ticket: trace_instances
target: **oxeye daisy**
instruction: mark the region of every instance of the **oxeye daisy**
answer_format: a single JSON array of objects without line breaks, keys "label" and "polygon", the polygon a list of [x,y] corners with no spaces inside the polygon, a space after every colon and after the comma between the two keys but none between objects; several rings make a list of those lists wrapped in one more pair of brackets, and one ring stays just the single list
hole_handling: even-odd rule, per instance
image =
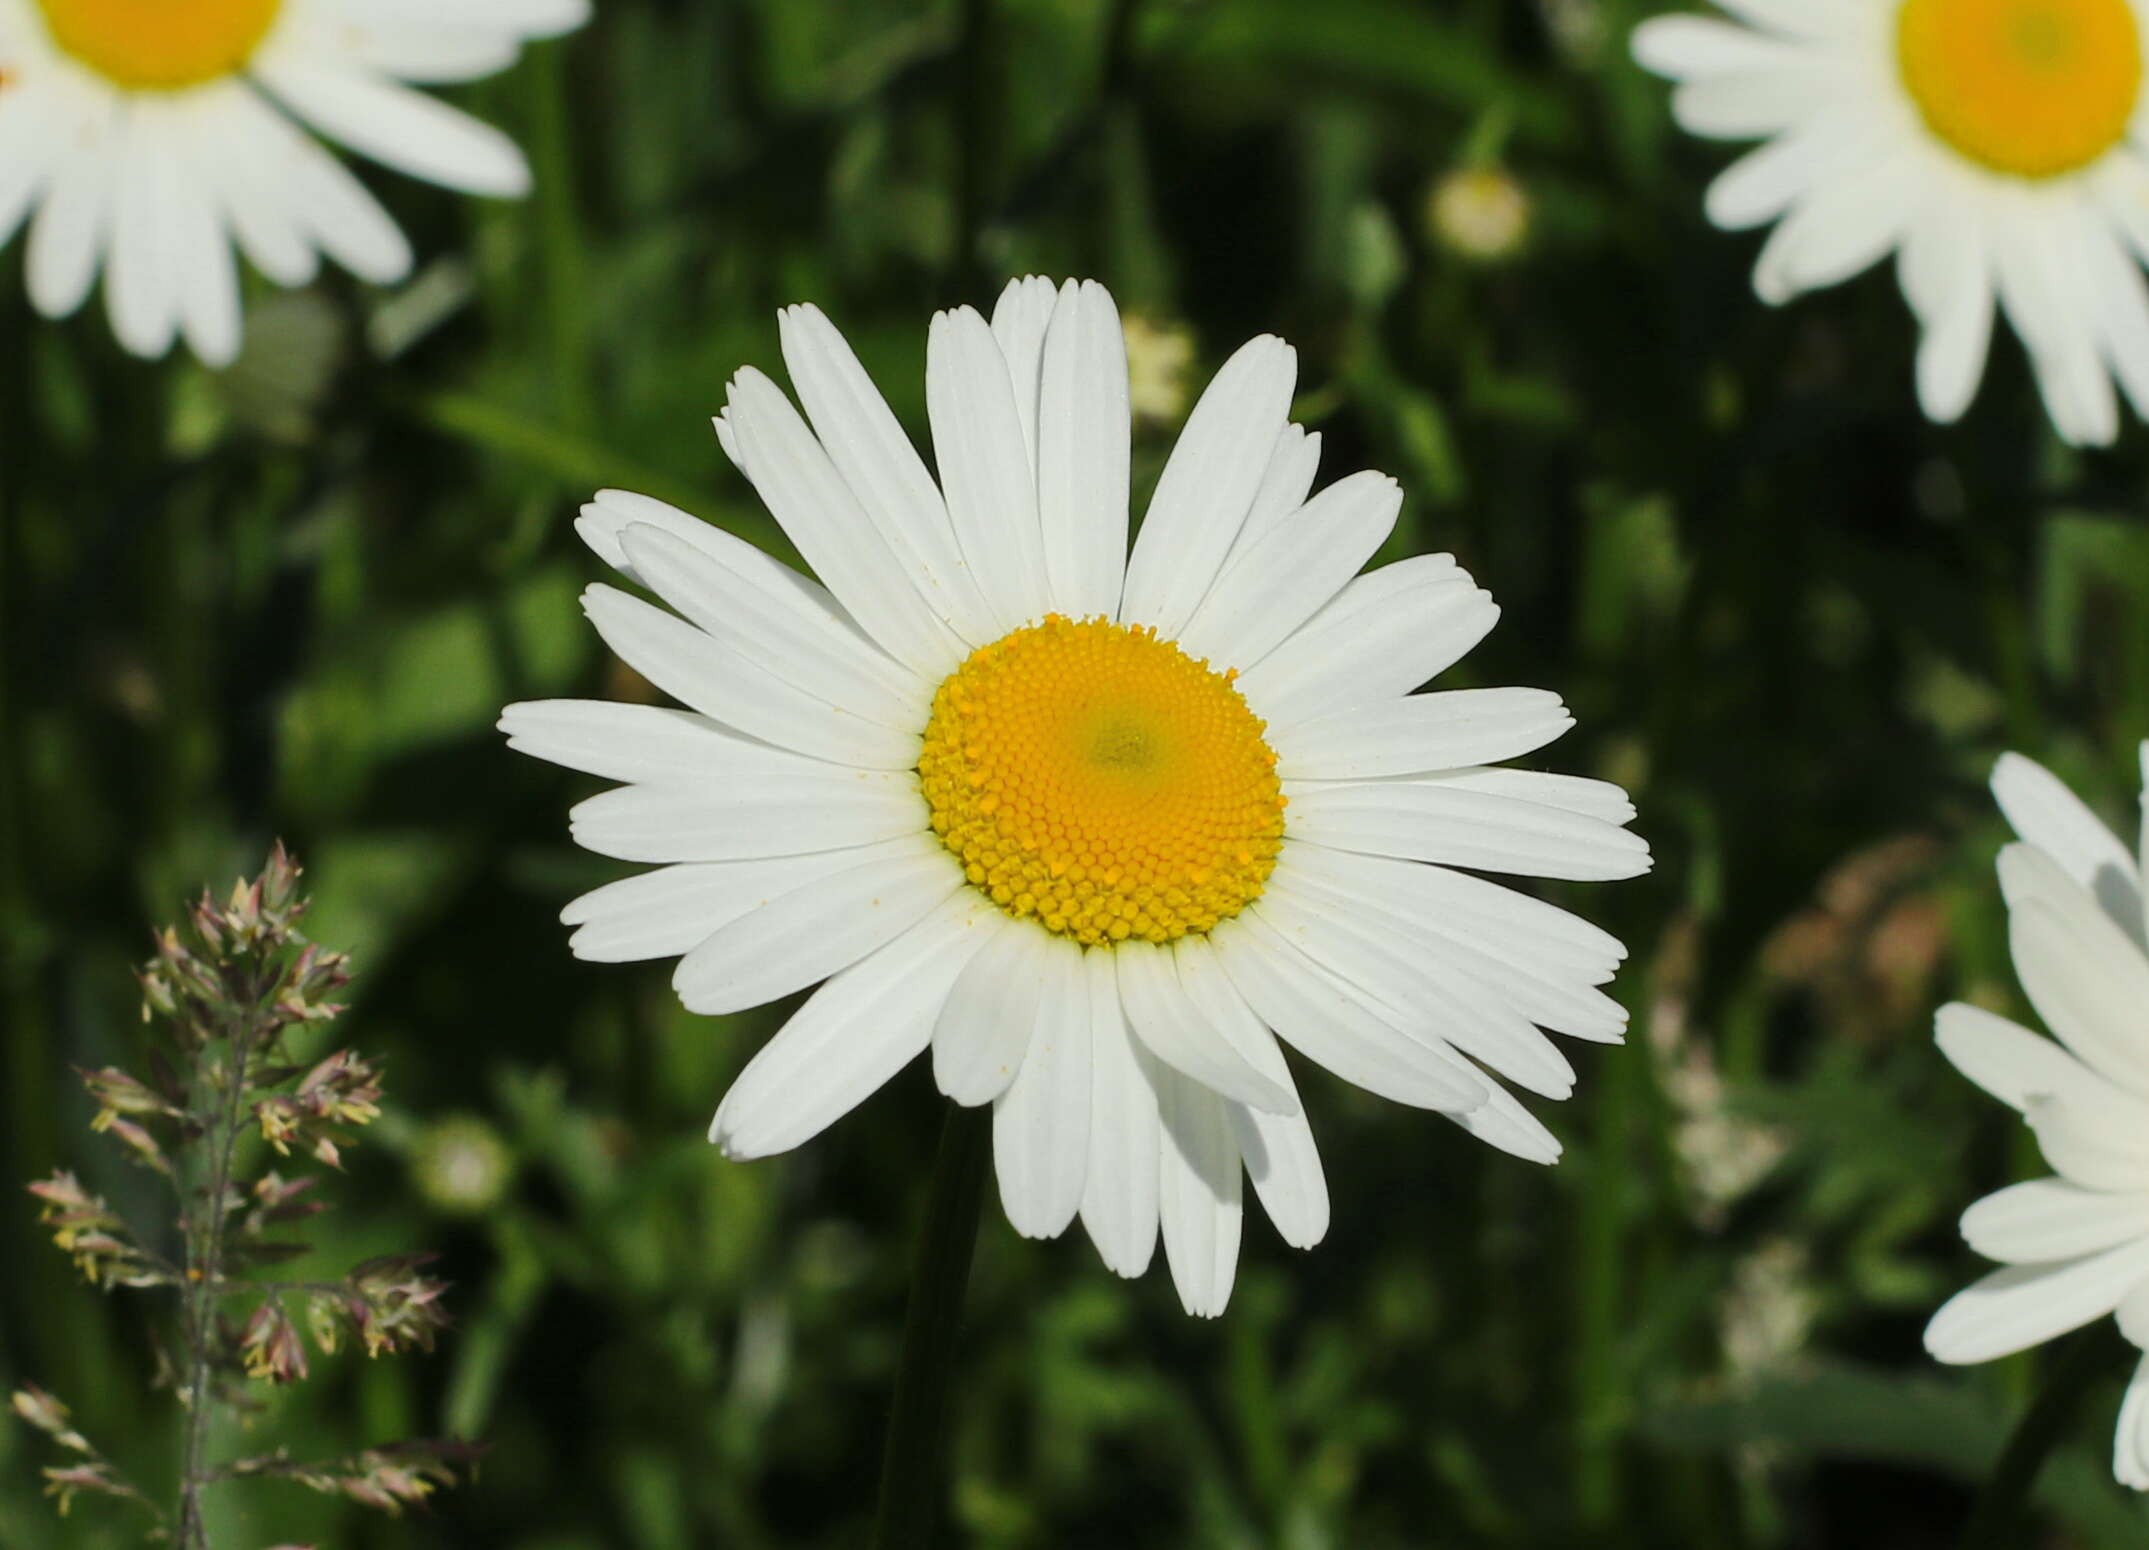
[{"label": "oxeye daisy", "polygon": [[399,171],[461,191],[505,197],[526,192],[530,175],[520,151],[501,133],[401,83],[455,82],[490,75],[511,63],[525,40],[566,32],[586,19],[587,0],[461,0],[448,7],[414,0],[0,0],[0,244],[28,219],[26,278],[32,304],[49,318],[70,315],[85,301],[102,267],[109,320],[122,346],[140,357],[163,357],[177,337],[212,366],[230,362],[241,340],[240,291],[232,244],[268,279],[285,286],[309,282],[323,254],[374,284],[402,279],[412,260],[404,235],[361,183],[302,126]]},{"label": "oxeye daisy", "polygon": [[1140,1275],[1159,1235],[1186,1308],[1219,1313],[1235,1275],[1243,1175],[1288,1243],[1311,1246],[1330,1219],[1320,1160],[1278,1039],[1352,1084],[1455,1119],[1495,1147],[1550,1162],[1559,1144],[1496,1080],[1563,1098],[1574,1071],[1542,1029],[1616,1042],[1625,1014],[1600,989],[1624,954],[1602,930],[1474,872],[1608,880],[1649,866],[1624,793],[1603,782],[1495,765],[1546,745],[1572,723],[1556,696],[1523,688],[1413,694],[1485,635],[1498,610],[1448,555],[1419,556],[1358,576],[1391,532],[1402,498],[1392,479],[1359,472],[1312,494],[1320,438],[1289,423],[1295,353],[1271,336],[1240,348],[1195,404],[1129,552],[1129,402],[1122,322],[1100,285],[1028,279],[1008,286],[990,321],[966,307],[933,318],[925,379],[936,481],[834,327],[810,305],[781,314],[781,347],[805,417],[767,376],[740,371],[716,428],[724,446],[820,579],[810,580],[726,533],[643,496],[602,492],[578,523],[591,548],[667,608],[600,583],[584,594],[585,611],[617,654],[685,709],[567,701],[509,706],[500,723],[517,749],[625,784],[574,809],[574,837],[600,854],[663,866],[589,893],[565,910],[576,954],[596,961],[679,957],[672,984],[691,1011],[733,1013],[824,982],[748,1064],[716,1112],[710,1136],[735,1158],[798,1146],[928,1050],[939,1089],[961,1105],[991,1105],[999,1194],[1018,1232],[1051,1237],[1080,1217],[1112,1270]]},{"label": "oxeye daisy", "polygon": [[[1938,1013],[1937,1036],[1942,1053],[1976,1084],[2023,1114],[2055,1176],[2009,1186],[1972,1205],[1960,1224],[1969,1245],[2005,1267],[1958,1294],[1937,1312],[1925,1335],[1930,1352],[1946,1363],[1982,1362],[2029,1348],[2112,1313],[2130,1342],[2149,1351],[2149,952],[2141,860],[2053,775],[2029,760],[2009,753],[1993,773],[1994,794],[2021,841],[2004,849],[1998,862],[2015,966],[2029,1000],[2058,1042],[1968,1004],[1950,1004]],[[2128,1388],[2117,1431],[2113,1469],[2122,1485],[2149,1490],[2149,1358]],[[2149,790],[2145,790],[2143,839],[2149,845]],[[2144,785],[2149,789],[2149,743],[2142,747]]]},{"label": "oxeye daisy", "polygon": [[2139,263],[2149,248],[2149,125],[2142,88],[2143,6],[2136,0],[1719,0],[1743,25],[1695,15],[1653,18],[1635,31],[1633,49],[1641,64],[1680,83],[1672,103],[1679,123],[1697,136],[1769,141],[1724,172],[1708,190],[1706,209],[1715,225],[1734,230],[1777,223],[1755,265],[1754,288],[1770,304],[1849,278],[1890,253],[1922,333],[1915,374],[1920,402],[1934,421],[1953,422],[1975,394],[1989,349],[1995,299],[2023,341],[2053,423],[2069,442],[2107,444],[2118,430],[2114,377],[2139,413],[2149,412],[2149,301]]}]

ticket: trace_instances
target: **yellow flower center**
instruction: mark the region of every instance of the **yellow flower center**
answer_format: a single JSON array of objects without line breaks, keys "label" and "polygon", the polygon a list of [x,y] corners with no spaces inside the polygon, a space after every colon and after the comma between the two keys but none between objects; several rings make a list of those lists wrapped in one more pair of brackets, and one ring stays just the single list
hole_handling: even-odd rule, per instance
[{"label": "yellow flower center", "polygon": [[1211,929],[1259,897],[1281,847],[1284,801],[1264,728],[1231,682],[1148,629],[1054,615],[977,650],[937,689],[918,765],[934,831],[962,863],[968,880],[1010,913],[1090,946],[1133,937],[1159,943]]},{"label": "yellow flower center", "polygon": [[1899,64],[1906,87],[1932,132],[1966,157],[1996,171],[2034,179],[2058,176],[2092,163],[2123,138],[2135,107],[2141,76],[2140,36],[2131,0],[1903,0],[1897,27]]},{"label": "yellow flower center", "polygon": [[37,0],[56,46],[123,88],[177,90],[235,73],[245,65],[275,19],[283,0]]}]

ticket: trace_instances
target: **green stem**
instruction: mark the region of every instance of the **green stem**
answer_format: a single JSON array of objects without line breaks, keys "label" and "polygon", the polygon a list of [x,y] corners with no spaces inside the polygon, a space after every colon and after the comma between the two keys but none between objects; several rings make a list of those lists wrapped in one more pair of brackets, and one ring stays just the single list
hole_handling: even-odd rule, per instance
[{"label": "green stem", "polygon": [[[184,1308],[187,1354],[179,1512],[178,1550],[206,1550],[209,1544],[202,1502],[203,1489],[216,1479],[207,1465],[220,1297],[228,1207],[239,1136],[244,1124],[249,1060],[257,1035],[251,1016],[236,1020],[224,1042],[228,1053],[218,1111],[206,1118],[204,1142],[211,1150],[201,1214],[189,1220]],[[204,1075],[215,1081],[210,1046],[199,1054]]]},{"label": "green stem", "polygon": [[2035,1485],[2049,1455],[2060,1442],[2092,1382],[2108,1369],[2108,1352],[2101,1331],[2092,1330],[2075,1338],[2048,1374],[2044,1386],[2012,1434],[1976,1502],[1961,1543],[1961,1550],[2008,1550],[2025,1542],[2020,1530]]},{"label": "green stem", "polygon": [[942,1131],[905,1322],[904,1338],[889,1420],[872,1545],[874,1550],[922,1550],[933,1543],[946,1493],[945,1422],[962,1307],[976,1237],[990,1138],[990,1108],[951,1106]]}]

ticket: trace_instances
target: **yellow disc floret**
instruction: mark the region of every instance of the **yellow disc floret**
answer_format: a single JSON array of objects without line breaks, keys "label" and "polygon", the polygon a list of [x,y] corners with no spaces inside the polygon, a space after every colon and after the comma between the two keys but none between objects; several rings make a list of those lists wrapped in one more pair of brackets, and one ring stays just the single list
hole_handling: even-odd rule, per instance
[{"label": "yellow disc floret", "polygon": [[122,88],[168,90],[201,84],[242,70],[273,23],[283,0],[37,0],[56,46]]},{"label": "yellow disc floret", "polygon": [[2092,163],[2125,137],[2141,83],[2141,43],[2133,0],[1903,0],[1896,25],[1899,66],[1906,87],[1931,131],[1963,156],[1994,170],[2034,180],[2061,175]]},{"label": "yellow disc floret", "polygon": [[1052,616],[975,651],[936,691],[919,767],[934,831],[963,864],[968,880],[1008,912],[1090,946],[1133,938],[1159,943],[1210,930],[1257,899],[1276,861],[1284,829],[1284,802],[1264,728],[1231,681],[1146,628]]}]

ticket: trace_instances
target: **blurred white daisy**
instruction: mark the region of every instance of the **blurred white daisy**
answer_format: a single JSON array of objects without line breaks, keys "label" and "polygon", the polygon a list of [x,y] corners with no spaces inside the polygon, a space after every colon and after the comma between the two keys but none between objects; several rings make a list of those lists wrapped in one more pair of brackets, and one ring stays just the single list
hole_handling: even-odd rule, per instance
[{"label": "blurred white daisy", "polygon": [[2118,429],[2114,376],[2139,413],[2149,412],[2149,301],[2139,263],[2149,248],[2149,101],[2141,93],[2144,5],[2137,0],[1718,0],[1747,26],[1694,15],[1653,18],[1634,32],[1634,54],[1645,67],[1680,82],[1673,104],[1678,123],[1698,136],[1769,141],[1733,165],[1707,191],[1707,214],[1717,226],[1736,230],[1777,222],[1755,267],[1755,290],[1771,304],[1851,277],[1892,252],[1922,335],[1916,370],[1920,403],[1934,421],[1953,422],[1975,394],[1988,352],[1995,299],[2025,343],[2052,421],[2071,443],[2109,443]]},{"label": "blurred white daisy", "polygon": [[[2024,1114],[2056,1176],[2005,1187],[1969,1208],[1960,1225],[1969,1245],[2006,1266],[1957,1295],[1938,1311],[1925,1334],[1929,1350],[1944,1363],[1976,1363],[2021,1351],[2113,1313],[2128,1340],[2149,1351],[2149,969],[2141,861],[2056,778],[2030,760],[2009,753],[1995,770],[1992,789],[2021,842],[2004,849],[1998,862],[2015,966],[2028,999],[2059,1043],[1968,1004],[1950,1004],[1937,1015],[1941,1051],[1973,1082]],[[2113,1470],[2132,1489],[2149,1489],[2149,1358],[2129,1386],[2118,1427]],[[2143,744],[2143,776],[2149,788],[2149,744]],[[2149,843],[2149,791],[2145,791],[2144,840]]]},{"label": "blurred white daisy", "polygon": [[0,0],[0,244],[28,218],[26,273],[32,305],[49,318],[70,315],[85,301],[101,267],[110,322],[123,348],[148,358],[164,356],[177,336],[212,366],[232,361],[241,341],[240,293],[232,243],[270,280],[289,287],[312,279],[322,253],[374,284],[402,279],[412,260],[404,235],[361,183],[299,126],[304,125],[382,164],[457,191],[518,197],[530,186],[525,158],[500,132],[402,84],[468,81],[510,65],[524,41],[568,31],[587,18],[587,0],[164,0]]},{"label": "blurred white daisy", "polygon": [[716,1113],[711,1135],[734,1158],[775,1154],[811,1138],[929,1047],[940,1090],[961,1104],[993,1104],[995,1164],[1007,1217],[1026,1236],[1057,1235],[1079,1214],[1112,1270],[1139,1275],[1161,1230],[1175,1283],[1190,1312],[1219,1313],[1235,1276],[1244,1172],[1286,1241],[1311,1246],[1330,1218],[1321,1165],[1277,1036],[1350,1083],[1456,1119],[1496,1147],[1550,1162],[1558,1142],[1483,1070],[1552,1098],[1570,1092],[1574,1070],[1539,1026],[1603,1042],[1621,1038],[1625,1013],[1601,991],[1624,951],[1583,920],[1458,868],[1573,879],[1629,877],[1650,864],[1624,793],[1602,782],[1491,765],[1535,751],[1572,724],[1555,695],[1520,688],[1412,694],[1486,634],[1498,610],[1448,556],[1422,556],[1356,575],[1389,536],[1402,500],[1394,480],[1359,472],[1310,496],[1320,439],[1288,423],[1296,356],[1271,336],[1245,345],[1206,388],[1169,460],[1129,555],[1129,384],[1120,318],[1105,289],[1031,278],[1008,286],[990,323],[968,307],[934,317],[926,365],[937,483],[836,329],[812,306],[781,315],[782,349],[806,418],[768,377],[748,368],[733,380],[718,435],[821,581],[809,580],[730,535],[647,498],[607,491],[584,509],[579,530],[597,553],[676,612],[594,585],[584,607],[615,652],[688,710],[570,701],[510,706],[501,725],[520,750],[626,784],[574,809],[574,837],[600,854],[664,866],[587,894],[565,911],[575,953],[596,961],[680,956],[673,985],[690,1010],[730,1014],[825,982],[746,1067]]}]

